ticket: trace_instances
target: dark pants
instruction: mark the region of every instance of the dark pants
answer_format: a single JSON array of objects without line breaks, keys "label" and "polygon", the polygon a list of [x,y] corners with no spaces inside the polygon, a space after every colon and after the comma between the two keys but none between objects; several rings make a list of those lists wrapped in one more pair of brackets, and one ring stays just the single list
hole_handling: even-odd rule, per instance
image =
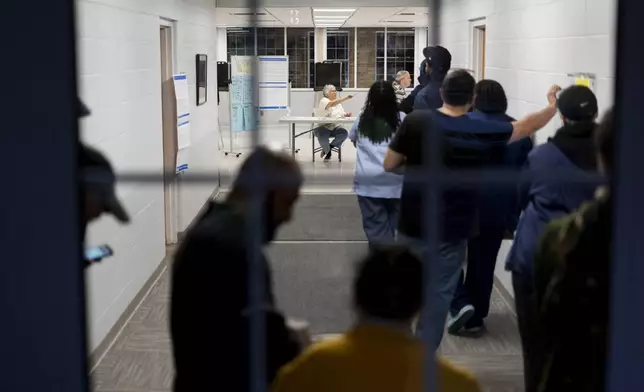
[{"label": "dark pants", "polygon": [[462,271],[457,289],[451,304],[451,311],[454,315],[464,306],[469,304],[475,307],[475,312],[466,326],[481,326],[484,319],[488,315],[491,295],[493,288],[495,267],[498,253],[504,236],[504,228],[483,228],[480,235],[468,241],[467,262],[467,273]]},{"label": "dark pants", "polygon": [[[322,126],[315,129],[314,132],[318,139],[318,141],[323,150],[324,154],[328,153],[333,148],[339,148],[348,137],[348,131],[340,126],[337,127],[332,130]],[[333,138],[332,142],[329,138]]]},{"label": "dark pants", "polygon": [[524,366],[524,380],[526,392],[536,392],[541,374],[542,367],[544,359],[544,354],[542,340],[539,329],[536,295],[532,278],[519,273],[512,273],[512,280],[518,324],[522,347]]},{"label": "dark pants", "polygon": [[381,243],[392,243],[395,241],[400,205],[400,199],[375,198],[362,196],[358,196],[358,202],[361,212],[364,232],[370,244]]}]

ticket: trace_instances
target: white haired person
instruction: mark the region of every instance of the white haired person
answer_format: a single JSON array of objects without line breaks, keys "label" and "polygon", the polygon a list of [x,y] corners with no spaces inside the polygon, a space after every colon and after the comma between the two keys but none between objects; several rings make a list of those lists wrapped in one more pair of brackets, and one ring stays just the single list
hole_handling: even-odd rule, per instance
[{"label": "white haired person", "polygon": [[410,87],[411,83],[411,76],[409,72],[405,70],[397,71],[394,82],[392,84],[394,88],[396,95],[397,103],[399,104],[407,97],[406,88]]},{"label": "white haired person", "polygon": [[[339,124],[329,123],[325,124],[319,124],[314,131],[322,148],[321,156],[326,161],[330,160],[333,148],[339,148],[348,137],[348,131]],[[344,111],[341,103],[349,99],[354,98],[352,94],[338,99],[336,87],[332,85],[326,85],[323,90],[323,97],[318,105],[317,116],[323,117],[336,118],[351,117],[352,114]],[[334,140],[330,141],[331,137]]]}]

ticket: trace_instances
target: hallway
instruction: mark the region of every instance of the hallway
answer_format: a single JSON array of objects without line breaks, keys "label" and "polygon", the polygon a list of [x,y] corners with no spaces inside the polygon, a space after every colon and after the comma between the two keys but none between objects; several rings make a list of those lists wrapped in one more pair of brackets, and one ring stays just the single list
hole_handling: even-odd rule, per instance
[{"label": "hallway", "polygon": [[[273,266],[273,276],[278,303],[288,316],[308,320],[311,325],[311,332],[317,336],[340,333],[351,325],[350,291],[353,272],[353,263],[367,250],[355,196],[348,194],[304,194],[298,204],[293,222],[281,230],[278,240],[266,250]],[[173,369],[168,328],[169,290],[170,273],[167,268],[162,273],[107,352],[93,370],[92,376],[95,392],[163,392],[172,390]],[[522,391],[522,363],[515,315],[499,290],[495,289],[487,322],[488,333],[482,338],[467,338],[447,335],[440,348],[444,356],[476,373],[485,391]]]}]

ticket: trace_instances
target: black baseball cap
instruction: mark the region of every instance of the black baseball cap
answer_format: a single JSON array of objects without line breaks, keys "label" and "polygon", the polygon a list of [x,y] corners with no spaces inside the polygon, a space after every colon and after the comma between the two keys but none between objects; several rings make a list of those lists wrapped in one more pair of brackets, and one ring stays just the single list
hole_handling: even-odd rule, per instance
[{"label": "black baseball cap", "polygon": [[427,47],[423,50],[423,54],[425,58],[429,64],[432,68],[440,71],[447,72],[451,67],[451,63],[452,57],[450,52],[446,48],[436,45],[438,46],[433,46]]},{"label": "black baseball cap", "polygon": [[117,197],[115,191],[116,178],[112,166],[104,155],[98,151],[85,145],[81,145],[79,159],[81,180],[85,190],[93,192],[99,196],[104,206],[104,211],[113,215],[120,221],[126,223],[130,220],[128,214]]},{"label": "black baseball cap", "polygon": [[557,102],[558,109],[562,116],[568,120],[581,122],[586,121],[594,121],[598,113],[598,105],[596,96],[588,87],[577,85],[573,85],[563,90],[559,95]]},{"label": "black baseball cap", "polygon": [[90,115],[91,113],[90,111],[80,98],[77,97],[77,114],[79,118],[85,117]]}]

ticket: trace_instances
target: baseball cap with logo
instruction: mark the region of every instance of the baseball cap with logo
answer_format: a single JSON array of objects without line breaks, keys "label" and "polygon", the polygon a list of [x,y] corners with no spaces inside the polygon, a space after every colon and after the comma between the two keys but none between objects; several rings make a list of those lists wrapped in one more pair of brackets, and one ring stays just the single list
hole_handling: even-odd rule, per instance
[{"label": "baseball cap with logo", "polygon": [[559,95],[557,102],[557,106],[562,116],[568,120],[581,122],[584,121],[594,121],[598,113],[598,104],[595,94],[587,87],[579,85],[573,85],[563,90]]},{"label": "baseball cap with logo", "polygon": [[118,199],[115,192],[116,177],[111,165],[105,156],[98,151],[88,146],[82,145],[79,157],[81,181],[83,186],[86,191],[94,192],[101,200],[105,212],[113,214],[118,220],[125,223],[129,222],[129,216],[121,203]]},{"label": "baseball cap with logo", "polygon": [[430,66],[434,69],[446,73],[451,67],[451,63],[452,57],[450,52],[446,48],[436,45],[438,46],[433,46],[427,47],[423,50],[423,54]]}]

